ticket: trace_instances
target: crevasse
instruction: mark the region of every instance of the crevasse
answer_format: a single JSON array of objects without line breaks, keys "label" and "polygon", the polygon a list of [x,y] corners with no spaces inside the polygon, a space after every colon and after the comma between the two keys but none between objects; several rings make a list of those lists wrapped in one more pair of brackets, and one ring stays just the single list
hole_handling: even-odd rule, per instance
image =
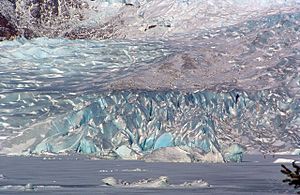
[{"label": "crevasse", "polygon": [[[87,154],[94,154],[104,157],[122,158],[127,152],[131,159],[141,158],[155,150],[165,147],[186,147],[200,149],[204,155],[211,152],[220,152],[226,161],[240,161],[244,149],[239,144],[247,145],[251,148],[262,150],[279,150],[291,146],[297,139],[293,140],[286,129],[290,126],[297,123],[298,118],[296,113],[299,108],[297,102],[285,102],[275,94],[270,91],[265,91],[255,94],[248,94],[242,91],[234,90],[225,92],[201,91],[188,92],[170,91],[114,91],[102,93],[99,97],[83,109],[65,114],[55,118],[45,127],[43,123],[28,130],[23,135],[26,139],[35,138],[35,142],[27,148],[22,148],[33,153],[39,153],[48,152],[52,153],[77,152]],[[34,129],[44,128],[45,135],[37,138]],[[291,117],[283,119],[281,113],[289,110]]]}]

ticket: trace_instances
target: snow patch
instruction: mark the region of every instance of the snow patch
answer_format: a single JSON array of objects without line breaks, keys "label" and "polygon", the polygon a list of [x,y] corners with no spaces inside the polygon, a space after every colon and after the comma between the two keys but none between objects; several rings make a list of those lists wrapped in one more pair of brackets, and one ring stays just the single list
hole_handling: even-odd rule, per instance
[{"label": "snow patch", "polygon": [[294,159],[280,158],[276,159],[273,163],[290,163],[288,164],[295,162],[296,163],[300,163],[300,161],[298,161]]}]

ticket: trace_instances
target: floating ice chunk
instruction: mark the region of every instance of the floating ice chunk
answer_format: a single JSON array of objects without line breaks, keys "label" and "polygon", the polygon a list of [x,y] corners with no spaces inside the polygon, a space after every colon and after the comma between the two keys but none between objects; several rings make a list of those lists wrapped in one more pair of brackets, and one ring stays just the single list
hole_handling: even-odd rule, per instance
[{"label": "floating ice chunk", "polygon": [[0,136],[0,140],[6,140],[8,137],[9,136]]},{"label": "floating ice chunk", "polygon": [[295,161],[295,163],[300,163],[300,161],[297,161],[293,159],[279,158],[277,159],[272,163],[291,163]]},{"label": "floating ice chunk", "polygon": [[28,191],[34,190],[34,188],[33,184],[29,183],[25,185],[25,190]]},{"label": "floating ice chunk", "polygon": [[122,172],[146,172],[147,170],[146,169],[136,168],[134,169],[123,169]]},{"label": "floating ice chunk", "polygon": [[300,155],[300,149],[298,148],[296,149],[292,150],[294,151],[289,150],[289,151],[276,152],[275,154],[278,155]]},{"label": "floating ice chunk", "polygon": [[135,182],[132,183],[128,186],[133,187],[150,188],[158,188],[165,187],[169,186],[168,181],[168,177],[166,176],[161,176],[157,179],[150,179],[142,180]]},{"label": "floating ice chunk", "polygon": [[0,186],[0,191],[24,191],[25,190],[24,186],[18,185],[3,185],[5,186]]},{"label": "floating ice chunk", "polygon": [[38,185],[34,185],[34,186],[30,183],[29,183],[24,186],[25,185],[6,185],[0,186],[0,192],[3,191],[19,192],[20,191],[27,191],[27,193],[29,193],[37,191],[51,190],[60,189],[61,187],[62,186],[54,185]]},{"label": "floating ice chunk", "polygon": [[124,187],[143,188],[158,188],[165,187],[169,186],[168,181],[168,177],[164,176],[160,176],[159,178],[155,179],[145,179],[134,182],[131,183],[126,181],[120,180],[118,180],[113,177],[109,177],[102,179],[102,181],[105,185],[117,187]]},{"label": "floating ice chunk", "polygon": [[292,155],[300,155],[300,147],[299,149],[295,149],[292,153]]},{"label": "floating ice chunk", "polygon": [[6,177],[2,174],[0,174],[0,180],[6,179]]},{"label": "floating ice chunk", "polygon": [[107,170],[99,170],[100,173],[107,173],[109,171]]},{"label": "floating ice chunk", "polygon": [[210,187],[210,185],[206,182],[202,180],[197,180],[190,182],[185,182],[181,184],[177,185],[168,183],[170,182],[167,176],[160,176],[159,178],[153,179],[152,178],[139,180],[131,183],[126,181],[121,180],[117,180],[117,179],[113,177],[109,177],[102,179],[102,181],[105,185],[115,187],[137,188],[199,188]]},{"label": "floating ice chunk", "polygon": [[[196,181],[188,182],[184,182],[184,183],[179,185],[179,187],[188,188],[197,188],[210,187],[210,185],[206,182],[203,180],[194,180]],[[176,187],[176,185],[172,185],[170,186]]]},{"label": "floating ice chunk", "polygon": [[108,177],[103,179],[102,178],[102,182],[106,185],[110,186],[114,186],[118,185],[118,183],[117,179],[116,179],[113,177]]}]

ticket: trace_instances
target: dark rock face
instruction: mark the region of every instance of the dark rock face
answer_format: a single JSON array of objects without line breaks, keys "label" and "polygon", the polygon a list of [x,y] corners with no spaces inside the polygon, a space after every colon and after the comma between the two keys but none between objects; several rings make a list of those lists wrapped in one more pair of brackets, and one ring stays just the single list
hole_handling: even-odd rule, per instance
[{"label": "dark rock face", "polygon": [[18,35],[18,31],[16,27],[12,24],[0,13],[0,41],[10,39]]},{"label": "dark rock face", "polygon": [[64,37],[71,39],[84,39],[88,38],[109,39],[114,37],[118,37],[117,31],[117,27],[120,25],[124,25],[123,24],[124,21],[120,20],[118,20],[118,17],[111,19],[110,23],[108,22],[105,23],[97,28],[76,28],[72,30],[69,32],[65,33]]},{"label": "dark rock face", "polygon": [[[282,3],[269,3],[265,6],[259,5],[247,10],[248,15],[242,11],[245,6],[243,3],[237,3],[233,5],[229,3],[224,3],[223,9],[216,8],[215,12],[217,17],[213,16],[211,10],[199,9],[202,7],[217,4],[218,0],[211,0],[207,3],[203,2],[202,4],[196,1],[187,4],[183,1],[170,0],[162,5],[157,5],[154,1],[124,0],[103,0],[99,1],[87,0],[0,0],[0,13],[18,30],[20,35],[25,36],[34,34],[35,37],[64,37],[72,39],[110,39],[114,38],[123,39],[133,39],[147,37],[159,38],[162,37],[169,37],[181,33],[186,34],[194,32],[200,32],[204,29],[209,29],[218,28],[224,25],[234,25],[247,20],[257,18],[258,16],[264,16],[269,9],[272,14],[275,8],[277,11],[273,14],[281,12],[285,13],[297,11],[300,4],[293,3],[293,0],[286,0],[292,3],[287,4],[285,9],[277,10],[277,6]],[[253,41],[252,47],[262,48],[268,41],[267,37],[272,36],[272,32],[264,32]],[[181,59],[186,61],[186,65],[182,66],[185,71],[195,70],[194,63],[188,59]],[[6,30],[1,29],[1,33],[7,37],[12,37]],[[178,10],[178,14],[176,11],[166,11],[174,3],[177,5],[171,10]],[[211,22],[200,22],[212,17]],[[249,5],[253,2],[259,2],[259,0],[249,0]],[[244,35],[240,35],[234,35],[238,39]],[[259,15],[252,15],[255,11]],[[29,29],[25,33],[24,29]],[[204,35],[208,38],[212,38],[211,37]]]},{"label": "dark rock face", "polygon": [[0,7],[0,41],[10,39],[17,36],[22,36],[26,38],[30,38],[42,36],[52,37],[56,37],[60,35],[62,31],[64,31],[74,25],[74,21],[80,21],[83,16],[79,13],[83,9],[87,9],[87,4],[83,4],[81,0],[1,0]]},{"label": "dark rock face", "polygon": [[78,0],[16,0],[16,7],[15,12],[17,19],[18,27],[23,29],[25,28],[31,30],[36,36],[40,36],[55,37],[60,36],[61,32],[69,28],[77,22],[81,20],[83,16],[82,16],[80,12],[85,4]]}]

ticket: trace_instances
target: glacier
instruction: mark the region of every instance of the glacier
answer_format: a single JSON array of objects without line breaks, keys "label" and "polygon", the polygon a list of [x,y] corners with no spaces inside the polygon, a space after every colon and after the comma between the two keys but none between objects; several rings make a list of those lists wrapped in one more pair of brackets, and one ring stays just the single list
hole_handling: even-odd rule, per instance
[{"label": "glacier", "polygon": [[[82,109],[55,117],[49,122],[38,122],[24,131],[22,135],[10,140],[6,147],[14,148],[15,144],[34,139],[34,141],[30,146],[22,148],[22,152],[38,153],[74,153],[95,154],[102,157],[109,156],[113,158],[132,159],[141,159],[153,151],[166,147],[180,146],[186,151],[184,147],[194,148],[198,149],[197,154],[221,153],[225,161],[240,161],[245,149],[237,144],[243,143],[248,149],[267,150],[280,150],[291,146],[298,140],[286,131],[289,126],[298,124],[293,121],[293,115],[285,125],[279,113],[270,112],[272,108],[281,104],[281,100],[271,101],[274,97],[270,91],[261,92],[253,96],[241,91],[220,92],[202,91],[188,92],[170,91],[166,92],[148,91],[113,91],[111,92],[103,92],[87,106]],[[291,102],[284,105],[290,108],[299,110],[298,102]],[[272,104],[267,107],[261,99],[268,99]],[[5,152],[16,152],[11,149]],[[279,139],[282,143],[278,146]],[[261,109],[258,114],[257,108]]]},{"label": "glacier", "polygon": [[[15,1],[16,16],[12,7],[1,14],[10,16],[10,21],[16,25],[22,35],[14,40],[0,42],[0,153],[20,155],[65,154],[77,153],[96,156],[100,158],[154,161],[191,162],[241,162],[245,153],[276,153],[295,150],[300,147],[300,79],[299,70],[300,50],[299,1],[258,1],[254,0],[234,1],[198,1],[194,0],[188,1],[93,1],[84,3],[76,2],[72,5],[61,3],[57,13],[40,7],[30,0],[22,1]],[[32,17],[32,9],[42,10],[40,18]],[[27,31],[33,31],[31,39],[24,38]],[[4,0],[0,11],[4,5],[11,6],[11,2]],[[66,9],[67,16],[62,16],[62,9]],[[15,22],[19,16],[21,21]]]}]

